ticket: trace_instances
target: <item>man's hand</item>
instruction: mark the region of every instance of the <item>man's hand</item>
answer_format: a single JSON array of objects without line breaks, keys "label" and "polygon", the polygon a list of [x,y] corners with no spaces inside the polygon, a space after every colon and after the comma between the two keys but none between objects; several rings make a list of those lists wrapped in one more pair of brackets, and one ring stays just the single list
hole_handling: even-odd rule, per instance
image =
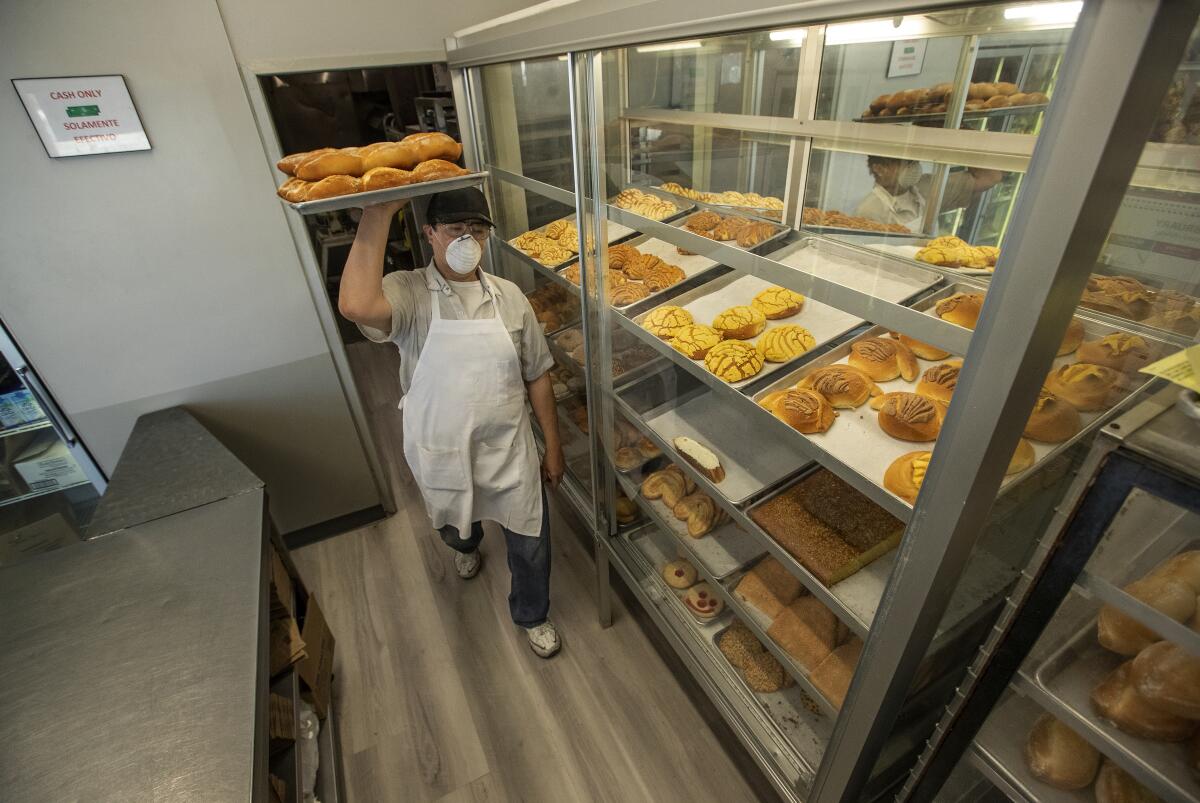
[{"label": "man's hand", "polygon": [[410,199],[401,199],[362,207],[362,211],[364,216],[368,215],[385,217],[389,221],[410,203]]},{"label": "man's hand", "polygon": [[543,481],[547,483],[552,490],[557,488],[565,472],[565,459],[561,446],[548,446],[542,462],[541,470]]}]

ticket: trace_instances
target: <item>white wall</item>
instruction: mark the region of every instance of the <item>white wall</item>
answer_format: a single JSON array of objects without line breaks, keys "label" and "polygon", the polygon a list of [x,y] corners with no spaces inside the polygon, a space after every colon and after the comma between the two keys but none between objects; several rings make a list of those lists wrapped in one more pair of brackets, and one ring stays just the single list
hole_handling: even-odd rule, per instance
[{"label": "white wall", "polygon": [[[0,92],[0,306],[0,314],[107,471],[113,467],[136,416],[157,403],[210,403],[207,388],[220,387],[222,406],[211,418],[215,426],[235,427],[251,404],[263,438],[244,442],[264,451],[250,461],[274,490],[284,531],[375,503],[377,497],[308,292],[220,15],[214,0],[181,3],[150,0],[112,0],[104,3],[7,0],[0,4],[0,72],[8,78],[124,73],[154,149],[149,152],[49,160],[14,91]],[[308,473],[308,487],[279,487],[294,480],[287,463],[310,465],[320,458],[328,468],[326,479]],[[319,420],[325,457],[303,432]],[[281,375],[295,378],[297,392],[279,384]],[[268,396],[278,408],[260,409]]]}]

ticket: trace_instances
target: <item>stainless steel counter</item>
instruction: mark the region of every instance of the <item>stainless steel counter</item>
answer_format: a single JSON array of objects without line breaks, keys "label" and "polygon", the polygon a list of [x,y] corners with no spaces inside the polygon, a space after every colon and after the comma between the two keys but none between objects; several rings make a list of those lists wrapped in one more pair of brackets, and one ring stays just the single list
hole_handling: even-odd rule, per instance
[{"label": "stainless steel counter", "polygon": [[264,492],[259,488],[125,529],[115,536],[95,539],[35,557],[0,572],[0,799],[18,801],[103,800],[123,801],[202,800],[206,801],[265,800],[265,756],[255,752],[265,744],[266,632]]}]

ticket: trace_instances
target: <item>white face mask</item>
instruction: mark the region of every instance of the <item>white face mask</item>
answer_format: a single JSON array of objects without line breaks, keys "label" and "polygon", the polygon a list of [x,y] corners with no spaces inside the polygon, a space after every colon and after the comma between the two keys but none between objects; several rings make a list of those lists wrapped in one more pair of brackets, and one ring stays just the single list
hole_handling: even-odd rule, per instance
[{"label": "white face mask", "polygon": [[451,241],[446,248],[445,257],[448,267],[457,274],[464,275],[469,274],[478,267],[482,256],[482,249],[479,243],[471,234],[467,233]]},{"label": "white face mask", "polygon": [[902,190],[907,190],[914,186],[919,181],[923,174],[919,165],[920,164],[912,163],[901,167],[897,175],[897,185]]}]

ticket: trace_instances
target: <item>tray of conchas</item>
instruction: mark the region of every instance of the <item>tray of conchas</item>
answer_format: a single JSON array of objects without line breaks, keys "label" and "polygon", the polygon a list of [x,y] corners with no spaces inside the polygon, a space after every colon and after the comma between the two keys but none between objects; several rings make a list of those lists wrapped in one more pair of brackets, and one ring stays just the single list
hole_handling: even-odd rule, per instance
[{"label": "tray of conchas", "polygon": [[487,176],[487,172],[472,172],[456,164],[462,153],[462,145],[442,132],[424,132],[410,135],[399,141],[378,142],[360,147],[324,148],[284,156],[275,166],[288,177],[276,192],[291,208],[306,215],[379,204],[478,184]]}]

